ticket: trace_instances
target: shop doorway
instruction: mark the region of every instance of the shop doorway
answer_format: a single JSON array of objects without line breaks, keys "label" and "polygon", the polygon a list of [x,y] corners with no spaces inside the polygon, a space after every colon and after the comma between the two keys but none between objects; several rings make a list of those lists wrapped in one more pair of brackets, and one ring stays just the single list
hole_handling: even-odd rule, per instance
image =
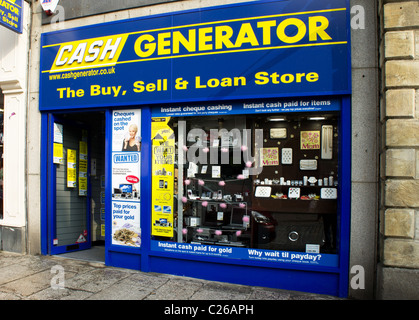
[{"label": "shop doorway", "polygon": [[49,139],[50,143],[48,184],[49,190],[48,208],[49,216],[48,227],[50,254],[59,255],[70,258],[101,262],[105,262],[105,205],[104,201],[105,185],[105,116],[104,112],[52,114],[49,122]]}]

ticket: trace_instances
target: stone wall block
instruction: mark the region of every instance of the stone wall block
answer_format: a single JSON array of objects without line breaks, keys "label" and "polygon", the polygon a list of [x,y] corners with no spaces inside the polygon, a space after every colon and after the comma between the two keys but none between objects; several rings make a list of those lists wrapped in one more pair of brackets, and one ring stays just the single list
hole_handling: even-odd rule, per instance
[{"label": "stone wall block", "polygon": [[407,2],[403,2],[389,3],[384,5],[384,29],[393,28],[412,27],[419,26],[419,1],[409,1]]},{"label": "stone wall block", "polygon": [[419,180],[387,180],[385,184],[385,205],[389,207],[397,207],[414,208],[419,207],[419,198],[418,194],[419,186]]},{"label": "stone wall block", "polygon": [[386,132],[385,132],[387,147],[419,147],[419,120],[413,120],[391,119],[386,122]]},{"label": "stone wall block", "polygon": [[391,177],[398,177],[415,178],[416,174],[416,149],[390,149],[386,151],[386,176]]},{"label": "stone wall block", "polygon": [[386,117],[408,117],[415,118],[415,89],[396,89],[394,90],[388,90],[386,93],[385,113]]},{"label": "stone wall block", "polygon": [[404,58],[413,59],[415,56],[415,44],[414,40],[415,38],[414,33],[411,29],[407,31],[401,31],[387,32],[385,35],[385,58]]},{"label": "stone wall block", "polygon": [[419,268],[419,241],[400,239],[389,238],[384,241],[384,265],[389,266],[411,268]]},{"label": "stone wall block", "polygon": [[389,209],[385,211],[385,222],[384,235],[391,237],[400,237],[413,239],[415,232],[415,210],[411,209]]},{"label": "stone wall block", "polygon": [[385,65],[385,78],[387,88],[402,87],[419,87],[419,60],[388,60]]}]

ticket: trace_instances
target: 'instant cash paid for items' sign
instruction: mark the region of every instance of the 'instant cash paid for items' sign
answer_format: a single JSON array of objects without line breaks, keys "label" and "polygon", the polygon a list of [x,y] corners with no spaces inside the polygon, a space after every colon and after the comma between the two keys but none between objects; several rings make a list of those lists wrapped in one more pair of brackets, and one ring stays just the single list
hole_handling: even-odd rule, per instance
[{"label": "'instant cash paid for items' sign", "polygon": [[41,94],[40,109],[45,110],[127,104],[167,103],[218,100],[323,95],[350,94],[348,11],[346,0],[293,0],[259,2],[210,8],[114,22],[43,34],[41,54]]}]

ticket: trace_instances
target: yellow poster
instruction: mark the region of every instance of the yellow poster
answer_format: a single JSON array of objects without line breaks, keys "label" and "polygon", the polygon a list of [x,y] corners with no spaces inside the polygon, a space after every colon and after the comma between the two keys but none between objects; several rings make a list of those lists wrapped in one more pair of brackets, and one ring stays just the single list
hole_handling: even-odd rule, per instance
[{"label": "yellow poster", "polygon": [[84,141],[79,141],[79,151],[80,149],[79,156],[79,185],[78,183],[79,189],[79,196],[87,196],[87,190],[88,182],[87,178],[88,168],[88,152],[87,143]]},{"label": "yellow poster", "polygon": [[60,143],[54,143],[53,150],[53,163],[56,164],[63,164],[63,145]]},{"label": "yellow poster", "polygon": [[320,131],[301,131],[301,150],[311,150],[320,149]]},{"label": "yellow poster", "polygon": [[80,159],[84,159],[87,160],[88,150],[87,146],[87,142],[83,141],[79,141],[80,158]]},{"label": "yellow poster", "polygon": [[152,142],[152,235],[167,237],[173,237],[173,230],[174,178],[175,148],[175,136],[174,132],[169,126],[170,117],[164,117],[160,118],[152,118],[151,132]]},{"label": "yellow poster", "polygon": [[79,196],[87,196],[87,178],[83,177],[79,177]]},{"label": "yellow poster", "polygon": [[279,165],[279,148],[263,148],[263,166],[275,166]]},{"label": "yellow poster", "polygon": [[71,167],[74,167],[75,169],[76,161],[77,151],[72,149],[68,149],[67,152],[67,162],[73,166]]},{"label": "yellow poster", "polygon": [[82,176],[87,176],[87,164],[88,164],[87,160],[81,159],[79,161],[79,172],[80,172]]},{"label": "yellow poster", "polygon": [[77,151],[72,149],[68,149],[67,152],[67,187],[72,188],[76,187],[77,183],[76,178],[77,178],[76,165],[76,161]]}]

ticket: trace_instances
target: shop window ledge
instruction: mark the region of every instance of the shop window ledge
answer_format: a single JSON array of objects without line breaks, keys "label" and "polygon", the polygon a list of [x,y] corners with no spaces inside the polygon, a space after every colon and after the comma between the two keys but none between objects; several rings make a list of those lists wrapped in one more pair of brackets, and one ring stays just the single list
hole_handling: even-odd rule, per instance
[{"label": "shop window ledge", "polygon": [[260,199],[254,198],[252,206],[252,209],[258,211],[280,212],[293,213],[304,213],[327,214],[337,214],[337,200],[333,199],[306,200],[296,199],[280,199],[264,198]]}]

